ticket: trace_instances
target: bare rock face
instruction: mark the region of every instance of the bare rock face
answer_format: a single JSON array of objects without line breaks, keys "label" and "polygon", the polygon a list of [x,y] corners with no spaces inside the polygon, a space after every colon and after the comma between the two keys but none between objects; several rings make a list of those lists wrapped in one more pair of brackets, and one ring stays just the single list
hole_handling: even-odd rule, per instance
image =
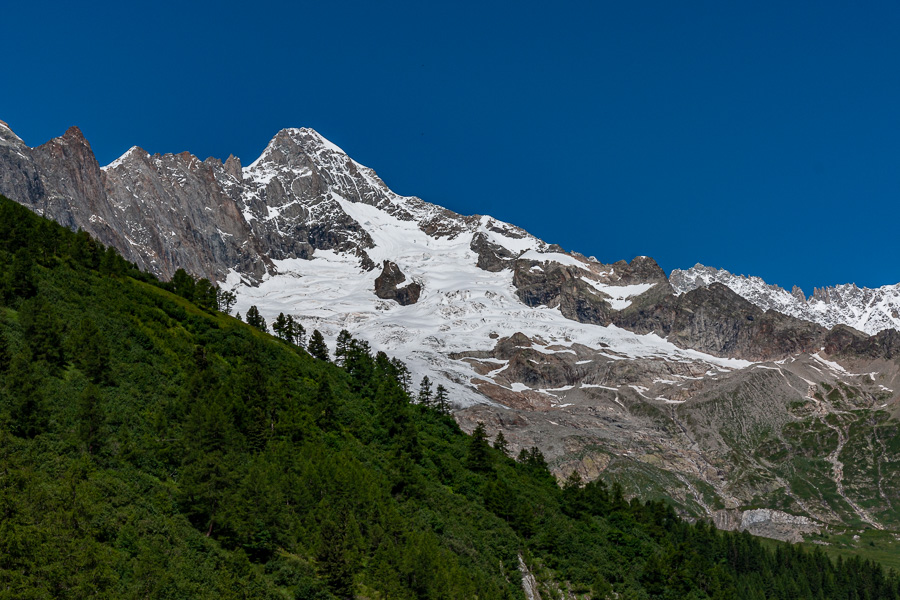
[{"label": "bare rock face", "polygon": [[822,525],[805,516],[795,515],[772,509],[755,509],[743,511],[734,509],[728,510],[723,509],[713,513],[713,523],[719,529],[731,531],[746,531],[754,535],[794,543],[804,542],[804,535],[819,534],[822,530]]},{"label": "bare rock face", "polygon": [[412,282],[407,285],[402,287],[398,287],[399,284],[406,280],[406,277],[395,263],[385,260],[382,272],[375,281],[375,294],[380,298],[385,299],[396,300],[400,305],[404,306],[416,303],[421,293],[421,285],[417,282]]},{"label": "bare rock face", "polygon": [[490,272],[498,272],[508,268],[513,268],[515,261],[515,255],[507,249],[497,244],[490,242],[484,233],[478,232],[473,237],[470,246],[473,251],[477,254],[477,266],[480,268]]},{"label": "bare rock face", "polygon": [[764,312],[722,284],[715,283],[678,296],[668,296],[654,305],[619,316],[613,322],[618,326],[640,333],[655,333],[682,347],[694,349],[720,356],[757,360],[778,359],[792,354],[815,351],[827,332],[823,327],[772,311]]}]

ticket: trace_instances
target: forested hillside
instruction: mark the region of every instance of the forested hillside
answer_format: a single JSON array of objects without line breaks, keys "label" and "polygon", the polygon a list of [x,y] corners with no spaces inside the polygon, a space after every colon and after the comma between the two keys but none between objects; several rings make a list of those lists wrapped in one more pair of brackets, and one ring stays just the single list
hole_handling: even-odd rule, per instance
[{"label": "forested hillside", "polygon": [[0,598],[524,598],[521,566],[525,564],[544,589],[567,589],[580,598],[854,599],[898,598],[898,579],[873,563],[857,559],[833,563],[823,554],[786,545],[764,546],[747,534],[721,534],[705,523],[687,524],[665,504],[628,501],[600,481],[583,485],[576,477],[558,487],[537,448],[507,458],[502,441],[464,435],[438,401],[414,402],[403,364],[382,354],[373,356],[365,342],[344,336],[336,362],[329,361],[320,342],[307,349],[291,320],[281,320],[275,337],[218,310],[225,297],[207,282],[181,275],[163,284],[81,233],[75,234],[0,196]]}]

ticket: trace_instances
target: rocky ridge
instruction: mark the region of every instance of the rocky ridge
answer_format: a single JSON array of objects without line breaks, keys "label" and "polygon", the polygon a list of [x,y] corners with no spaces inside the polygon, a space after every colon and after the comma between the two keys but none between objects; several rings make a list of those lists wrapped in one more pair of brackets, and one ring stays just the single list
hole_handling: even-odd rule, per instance
[{"label": "rocky ridge", "polygon": [[846,325],[869,334],[874,334],[887,329],[900,329],[900,284],[889,285],[874,289],[857,287],[854,283],[816,289],[811,296],[806,297],[801,289],[795,286],[791,292],[775,285],[768,284],[759,277],[736,276],[725,270],[698,264],[687,270],[674,270],[670,275],[670,281],[675,294],[681,294],[716,283],[721,283],[748,301],[764,310],[772,310],[801,319],[816,323],[830,329],[838,325]]}]

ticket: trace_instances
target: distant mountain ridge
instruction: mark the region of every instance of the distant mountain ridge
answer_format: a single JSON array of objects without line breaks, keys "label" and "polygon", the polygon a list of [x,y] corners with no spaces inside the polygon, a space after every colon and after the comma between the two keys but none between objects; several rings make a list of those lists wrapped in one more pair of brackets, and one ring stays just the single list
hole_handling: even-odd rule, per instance
[{"label": "distant mountain ridge", "polygon": [[830,329],[841,323],[872,335],[887,329],[900,329],[900,284],[888,285],[873,289],[857,287],[854,283],[816,289],[808,299],[796,285],[790,293],[776,285],[770,285],[758,277],[736,276],[725,270],[698,264],[687,270],[673,270],[668,278],[676,294],[682,294],[715,282],[723,284],[745,299],[764,310],[775,310],[782,313],[819,324]]}]

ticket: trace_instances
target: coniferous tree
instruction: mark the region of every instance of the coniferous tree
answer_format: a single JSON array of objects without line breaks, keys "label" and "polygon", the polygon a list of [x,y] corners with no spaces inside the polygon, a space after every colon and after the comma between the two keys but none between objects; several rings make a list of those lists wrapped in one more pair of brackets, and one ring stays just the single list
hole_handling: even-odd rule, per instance
[{"label": "coniferous tree", "polygon": [[328,350],[323,336],[316,328],[311,335],[307,351],[315,358],[321,360],[328,361],[330,360]]},{"label": "coniferous tree", "polygon": [[417,402],[421,405],[428,408],[432,407],[432,385],[430,380],[426,374],[421,381],[419,391],[417,397]]},{"label": "coniferous tree", "polygon": [[218,288],[213,285],[207,278],[202,278],[195,283],[193,295],[193,301],[199,306],[207,310],[214,311],[218,310]]},{"label": "coniferous tree", "polygon": [[339,334],[336,341],[335,358],[334,362],[339,366],[343,366],[352,341],[352,337],[346,329],[342,329]]},{"label": "coniferous tree", "polygon": [[505,455],[508,455],[508,447],[507,442],[504,435],[502,431],[498,431],[494,441],[493,447],[497,450],[501,452]]},{"label": "coniferous tree", "polygon": [[237,314],[236,312],[235,318],[239,321],[243,321],[242,317],[239,311]]},{"label": "coniferous tree", "polygon": [[254,305],[247,310],[246,320],[247,324],[252,326],[268,334],[268,328],[265,319],[260,314],[256,306]]},{"label": "coniferous tree", "polygon": [[0,373],[5,373],[9,368],[11,360],[11,354],[6,336],[0,333]]},{"label": "coniferous tree", "polygon": [[448,390],[441,384],[439,384],[436,389],[434,400],[434,406],[439,413],[443,415],[449,414]]},{"label": "coniferous tree", "polygon": [[405,364],[400,360],[395,357],[391,359],[392,366],[393,365],[397,380],[406,394],[411,395],[411,375],[409,370]]},{"label": "coniferous tree", "polygon": [[305,340],[306,333],[305,329],[298,319],[290,315],[286,316],[288,335],[292,343],[303,348],[306,344],[306,338]]},{"label": "coniferous tree", "polygon": [[236,301],[236,296],[234,292],[217,287],[217,302],[219,309],[226,314],[229,314]]},{"label": "coniferous tree", "polygon": [[273,323],[272,326],[273,333],[279,338],[292,344],[291,332],[288,327],[287,319],[282,311],[276,318]]},{"label": "coniferous tree", "polygon": [[490,449],[484,424],[479,422],[472,434],[469,443],[469,450],[466,465],[471,470],[479,472],[485,472],[491,469]]},{"label": "coniferous tree", "polygon": [[319,384],[315,399],[315,419],[317,424],[323,429],[328,429],[333,428],[336,423],[336,404],[335,397],[328,379],[323,377]]},{"label": "coniferous tree", "polygon": [[176,270],[171,282],[172,291],[176,294],[190,301],[193,301],[195,296],[196,282],[184,269],[180,268]]}]

